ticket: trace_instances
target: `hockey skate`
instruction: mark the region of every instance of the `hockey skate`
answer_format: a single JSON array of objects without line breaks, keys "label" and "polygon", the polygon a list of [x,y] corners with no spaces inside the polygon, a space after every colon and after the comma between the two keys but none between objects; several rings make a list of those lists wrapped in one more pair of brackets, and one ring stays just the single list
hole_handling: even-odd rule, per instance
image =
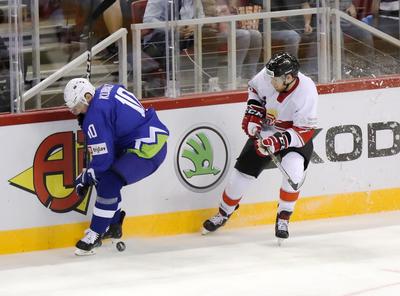
[{"label": "hockey skate", "polygon": [[115,245],[118,251],[124,251],[126,248],[125,244],[121,239],[123,233],[122,232],[122,227],[126,212],[121,210],[120,215],[120,221],[117,223],[110,224],[110,225],[102,237],[103,240],[110,239],[111,239],[112,245]]},{"label": "hockey skate", "polygon": [[281,246],[284,240],[288,238],[289,236],[288,226],[290,217],[292,213],[287,211],[281,211],[278,215],[277,213],[275,228],[275,236],[277,237],[278,241],[278,245]]},{"label": "hockey skate", "polygon": [[[225,225],[225,224],[233,213],[229,215],[225,214],[227,213],[220,208],[219,207],[219,212],[214,216],[209,219],[206,220],[203,224],[202,235],[205,235],[209,233],[209,232],[213,232]],[[239,207],[239,205],[237,205],[234,211],[236,211]]]},{"label": "hockey skate", "polygon": [[76,246],[75,255],[79,256],[94,255],[95,253],[95,248],[100,247],[101,245],[101,236],[96,232],[88,228],[85,232],[85,237],[80,240],[76,243]]}]

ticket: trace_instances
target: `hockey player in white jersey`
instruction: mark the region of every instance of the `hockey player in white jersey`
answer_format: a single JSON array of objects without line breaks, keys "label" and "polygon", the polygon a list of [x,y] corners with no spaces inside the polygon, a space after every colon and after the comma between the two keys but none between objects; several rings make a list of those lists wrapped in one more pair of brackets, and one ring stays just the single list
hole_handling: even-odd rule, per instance
[{"label": "hockey player in white jersey", "polygon": [[[246,191],[272,160],[267,150],[281,157],[281,165],[294,183],[300,184],[304,181],[305,175],[313,150],[312,139],[317,119],[317,102],[318,96],[316,87],[313,81],[299,71],[299,63],[295,57],[285,52],[281,52],[274,55],[260,72],[249,82],[247,106],[242,123],[242,128],[249,137],[238,158],[228,183],[221,197],[218,213],[203,223],[203,234],[214,231],[225,224],[234,211],[239,207],[239,203]],[[275,236],[279,239],[285,239],[289,237],[288,224],[300,192],[298,188],[294,189],[289,183],[287,179],[283,177],[280,189],[275,229]]]}]

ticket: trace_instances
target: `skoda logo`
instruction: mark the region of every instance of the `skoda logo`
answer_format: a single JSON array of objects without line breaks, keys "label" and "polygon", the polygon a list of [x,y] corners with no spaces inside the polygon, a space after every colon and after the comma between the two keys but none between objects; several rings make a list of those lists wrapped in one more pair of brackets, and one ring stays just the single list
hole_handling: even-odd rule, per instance
[{"label": "skoda logo", "polygon": [[193,191],[198,192],[205,192],[214,188],[222,181],[226,174],[230,159],[228,146],[224,137],[217,128],[208,126],[202,126],[191,128],[178,143],[176,155],[175,169],[179,179],[184,186]]}]

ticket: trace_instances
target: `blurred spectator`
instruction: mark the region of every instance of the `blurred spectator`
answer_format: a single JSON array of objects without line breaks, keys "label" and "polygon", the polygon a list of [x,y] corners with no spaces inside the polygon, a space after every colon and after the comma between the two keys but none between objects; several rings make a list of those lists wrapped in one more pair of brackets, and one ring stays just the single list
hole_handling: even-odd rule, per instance
[{"label": "blurred spectator", "polygon": [[[398,40],[400,27],[399,20],[399,0],[373,0],[371,11],[372,14],[364,18],[363,20],[383,32],[390,35]],[[400,53],[399,48],[379,38],[374,38],[375,49],[376,48],[384,54],[378,55],[376,63],[381,65],[381,74],[397,73],[400,65]]]},{"label": "blurred spectator", "polygon": [[55,24],[61,25],[64,24],[65,20],[62,7],[62,0],[39,0],[39,4],[40,18],[44,19],[49,20]]},{"label": "blurred spectator", "polygon": [[[341,28],[344,33],[360,41],[369,46],[372,46],[372,35],[367,31],[363,30],[356,26],[344,20],[341,20]],[[339,9],[354,18],[357,18],[357,10],[352,0],[340,0],[339,3]],[[305,33],[311,33],[316,24],[311,24],[312,17],[310,15],[305,17]],[[302,4],[303,8],[308,8],[316,6],[316,0],[311,0]],[[332,9],[336,7],[335,5],[336,1],[334,0],[327,0],[325,5],[329,5]]]},{"label": "blurred spectator", "polygon": [[[145,92],[147,97],[152,96],[172,96],[174,83],[169,75],[173,66],[172,63],[172,52],[174,44],[171,43],[170,31],[164,26],[163,28],[153,29],[148,33],[143,36],[143,50],[142,57],[146,60],[151,60],[159,65],[157,72],[147,75],[146,82],[146,88]],[[172,1],[158,0],[148,0],[143,18],[143,23],[163,22],[174,19],[177,20],[194,19],[198,17],[204,17],[204,14],[202,5],[196,6],[196,0],[176,0]],[[190,56],[189,50],[193,48],[194,42],[194,35],[195,25],[183,26],[178,27],[179,31],[179,50]],[[180,88],[175,85],[176,93],[179,95]],[[168,36],[169,48],[167,49],[166,35]],[[167,66],[167,55],[169,58],[169,62]],[[167,79],[171,80],[167,83]],[[170,12],[173,8],[173,13]]]},{"label": "blurred spectator", "polygon": [[[128,28],[131,21],[131,13],[130,4],[135,0],[82,0],[77,2],[86,13],[85,26],[91,21],[96,22],[100,17],[104,24],[109,34],[111,34],[123,27]],[[87,14],[91,11],[91,15]]]},{"label": "blurred spectator", "polygon": [[[297,29],[298,29],[295,23],[293,17],[283,17],[279,18],[271,18],[271,38],[274,45],[282,46],[284,48],[280,48],[276,51],[284,51],[298,57],[298,53],[301,37]],[[281,11],[301,8],[302,0],[271,0],[271,11]],[[248,2],[258,5],[263,5],[264,0],[251,0]]]},{"label": "blurred spectator", "polygon": [[[237,77],[242,78],[247,86],[247,81],[251,79],[257,72],[257,64],[260,58],[262,46],[262,36],[258,28],[258,23],[254,24],[254,21],[245,21],[243,22],[239,22],[239,27],[236,31],[237,61]],[[247,9],[239,6],[236,0],[217,0],[217,15],[228,15],[240,13],[250,13],[254,11],[254,9]],[[228,36],[229,28],[228,24],[221,23],[219,29],[219,38],[226,42]]]},{"label": "blurred spectator", "polygon": [[[125,27],[128,31],[128,46],[131,46],[130,38],[131,10],[130,5],[135,0],[81,0],[79,1],[75,0],[76,10],[80,12],[75,15],[76,19],[76,31],[79,35],[81,32],[80,41],[84,41],[88,34],[89,26],[91,26],[91,31],[95,32],[93,39],[90,41],[94,44],[100,41],[121,28]],[[99,55],[99,58],[108,61],[108,60],[115,61],[117,58],[118,49],[114,43]],[[64,1],[65,4],[70,1]]]},{"label": "blurred spectator", "polygon": [[[132,23],[131,4],[138,0],[115,0],[114,3],[105,10],[102,15],[104,21],[108,31],[111,34],[120,29],[121,28],[126,28],[130,33],[130,24]],[[111,4],[112,1],[109,0]]]},{"label": "blurred spectator", "polygon": [[[164,69],[166,68],[166,58],[167,54],[166,47],[166,28],[153,29],[151,32],[143,37],[143,51],[150,56],[154,58],[159,62],[160,66]],[[163,22],[172,19],[169,10],[170,4],[164,0],[148,0],[143,20],[144,23]],[[193,19],[197,17],[203,17],[204,13],[201,6],[196,14],[196,6],[195,0],[177,0],[179,1],[174,1],[176,14],[176,19]],[[179,31],[180,39],[180,50],[187,49],[193,46],[193,38],[195,26],[181,26]]]},{"label": "blurred spectator", "polygon": [[9,56],[9,52],[7,47],[2,37],[0,37],[0,112],[10,112],[10,77]]},{"label": "blurred spectator", "polygon": [[[257,64],[259,60],[262,47],[262,36],[256,25],[252,22],[242,22],[238,23],[239,28],[236,31],[236,59],[237,71],[236,73],[239,80],[239,84],[247,85],[247,81],[253,77],[257,72]],[[230,15],[240,13],[250,13],[249,9],[247,10],[243,7],[238,6],[237,1],[227,0],[203,0],[203,3],[206,16],[213,16]],[[227,42],[229,27],[227,23],[220,23],[217,27],[218,31],[217,38],[219,44],[226,44]],[[254,11],[253,7],[250,11]],[[240,83],[242,79],[244,83]]]},{"label": "blurred spectator", "polygon": [[[128,31],[128,56],[131,52],[131,29],[130,31],[131,17],[132,19],[130,5],[135,0],[117,0],[103,12],[102,17],[108,32],[110,35],[112,34],[121,28],[126,28]],[[102,59],[106,61],[110,59],[116,62],[118,53],[117,45],[113,44],[108,47],[106,52]],[[130,61],[128,58],[128,64]]]},{"label": "blurred spectator", "polygon": [[[104,11],[102,16],[103,18],[108,31],[111,34],[115,32],[119,29],[123,27],[122,7],[122,3],[126,3],[126,0],[116,0],[111,6]],[[127,10],[130,11],[130,9]]]},{"label": "blurred spectator", "polygon": [[[344,43],[344,39],[342,36],[342,58],[346,58],[348,56],[346,63],[352,69],[348,70],[344,69],[345,71],[353,76],[364,73],[369,67],[369,62],[374,60],[374,52],[373,37],[371,33],[358,27],[347,21],[341,19],[340,28],[343,34],[351,39],[349,42]],[[339,9],[354,18],[357,18],[357,10],[352,0],[341,0],[339,3]],[[316,26],[316,17],[309,15],[304,17],[305,25],[304,33],[311,34]],[[316,65],[315,59],[312,66],[308,63],[303,63],[303,71],[307,73],[315,71]],[[316,0],[313,0],[303,3],[302,7],[305,8],[315,7],[317,5]],[[336,0],[328,0],[324,2],[332,8],[336,8]],[[352,54],[344,56],[344,48],[347,48],[346,52]],[[316,33],[311,36],[315,41],[317,40]],[[312,56],[315,56],[315,53],[311,53],[307,53]],[[309,61],[311,59],[305,59]],[[313,69],[310,69],[310,65]]]},{"label": "blurred spectator", "polygon": [[394,37],[395,38],[399,39],[399,0],[373,0],[372,7],[373,18],[372,25],[378,29]]}]

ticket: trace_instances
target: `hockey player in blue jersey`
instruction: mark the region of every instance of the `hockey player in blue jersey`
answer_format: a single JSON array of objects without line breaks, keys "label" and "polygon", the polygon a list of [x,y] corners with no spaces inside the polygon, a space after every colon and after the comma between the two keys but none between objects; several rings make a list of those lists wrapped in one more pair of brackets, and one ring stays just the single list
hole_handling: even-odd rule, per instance
[{"label": "hockey player in blue jersey", "polygon": [[85,196],[91,186],[95,186],[97,195],[90,226],[82,239],[77,242],[75,254],[80,255],[94,254],[94,248],[101,245],[101,239],[107,237],[118,237],[122,236],[121,219],[124,214],[120,209],[121,195],[120,191],[122,187],[139,181],[155,172],[165,159],[167,151],[167,146],[166,142],[169,134],[167,127],[160,121],[154,109],[145,109],[134,95],[121,85],[105,84],[97,89],[86,79],[76,78],[68,82],[64,91],[64,99],[67,106],[74,115],[84,114],[82,129],[85,135],[88,150],[92,158],[90,163],[76,179],[75,190],[80,197]]}]

